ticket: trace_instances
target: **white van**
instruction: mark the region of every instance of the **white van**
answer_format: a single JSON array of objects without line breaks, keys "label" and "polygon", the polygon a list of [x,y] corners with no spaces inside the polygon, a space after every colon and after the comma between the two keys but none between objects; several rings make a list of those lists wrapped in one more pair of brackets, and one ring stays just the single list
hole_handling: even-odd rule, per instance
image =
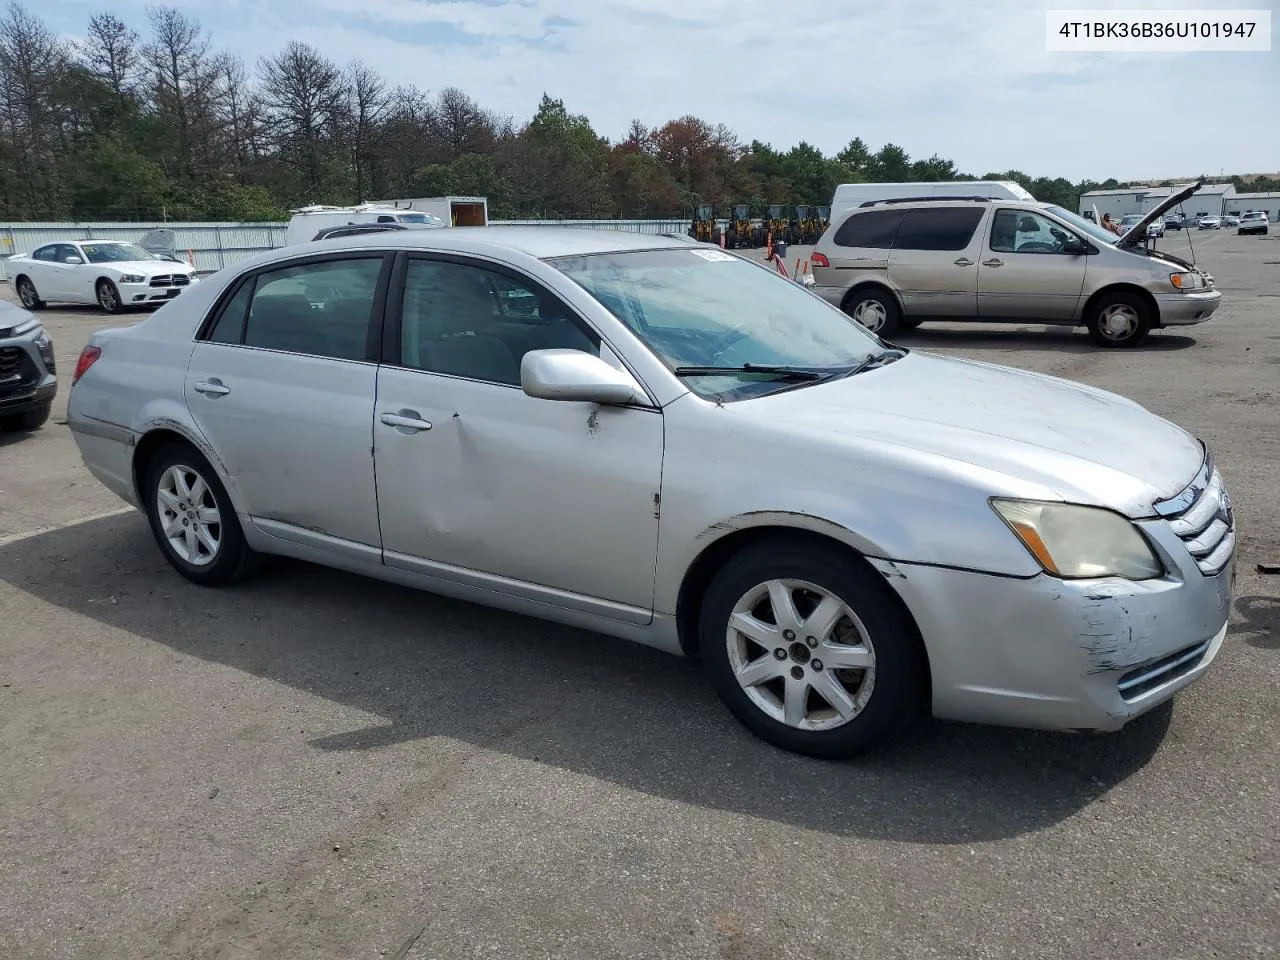
[{"label": "white van", "polygon": [[285,246],[313,241],[319,231],[328,227],[375,223],[400,223],[442,228],[448,226],[442,219],[427,212],[411,210],[399,210],[389,206],[363,204],[358,206],[344,207],[316,205],[293,210],[286,234]]},{"label": "white van", "polygon": [[983,197],[988,199],[1013,200],[1034,202],[1036,198],[1014,181],[946,181],[940,182],[869,183],[851,183],[838,185],[832,201],[832,214],[870,202],[877,202],[892,199],[946,197]]}]

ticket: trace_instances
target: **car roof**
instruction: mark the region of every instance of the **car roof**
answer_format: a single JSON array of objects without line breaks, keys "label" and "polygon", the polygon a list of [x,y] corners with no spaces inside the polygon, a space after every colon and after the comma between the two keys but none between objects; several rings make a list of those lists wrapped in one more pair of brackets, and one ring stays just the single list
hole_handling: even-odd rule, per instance
[{"label": "car roof", "polygon": [[[672,248],[687,249],[688,243],[657,235],[638,234],[606,229],[552,227],[484,226],[427,230],[389,231],[315,241],[305,245],[306,253],[314,253],[328,249],[345,250],[367,247],[385,248],[392,243],[396,248],[481,253],[487,251],[510,250],[540,259],[589,254]],[[295,256],[303,251],[301,245],[282,248],[277,252]]]}]

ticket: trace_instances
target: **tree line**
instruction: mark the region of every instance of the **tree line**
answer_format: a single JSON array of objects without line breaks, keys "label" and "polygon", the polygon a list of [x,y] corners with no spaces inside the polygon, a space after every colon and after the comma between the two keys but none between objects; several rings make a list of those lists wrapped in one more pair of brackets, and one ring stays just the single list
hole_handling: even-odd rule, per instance
[{"label": "tree line", "polygon": [[757,140],[743,144],[729,127],[686,115],[653,129],[635,120],[624,138],[613,142],[594,131],[591,121],[545,93],[534,116],[525,122],[487,110],[455,86],[430,92],[413,85],[391,85],[367,63],[340,64],[296,40],[251,67],[229,52],[215,49],[199,20],[173,6],[150,7],[142,34],[109,11],[91,16],[83,40],[65,42],[24,5],[11,1],[0,24],[0,220],[137,219],[263,221],[283,219],[299,205],[455,194],[488,196],[492,218],[681,218],[706,202],[726,213],[730,204],[749,203],[757,216],[770,204],[826,205],[840,182],[1015,179],[1040,199],[1074,208],[1082,191],[1123,185],[1031,176],[1015,170],[970,176],[939,155],[916,161],[894,143],[873,150],[858,137],[832,157],[804,142],[784,151]]}]

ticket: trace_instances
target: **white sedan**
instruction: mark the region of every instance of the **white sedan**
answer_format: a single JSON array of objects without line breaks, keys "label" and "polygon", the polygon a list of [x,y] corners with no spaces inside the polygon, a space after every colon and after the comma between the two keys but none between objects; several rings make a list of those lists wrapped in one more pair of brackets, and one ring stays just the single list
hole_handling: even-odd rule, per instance
[{"label": "white sedan", "polygon": [[194,267],[180,261],[161,258],[132,243],[112,240],[64,241],[42,245],[29,255],[12,257],[8,262],[8,271],[24,307],[30,310],[39,309],[50,301],[100,305],[107,313],[117,313],[127,307],[172,299],[197,280]]}]

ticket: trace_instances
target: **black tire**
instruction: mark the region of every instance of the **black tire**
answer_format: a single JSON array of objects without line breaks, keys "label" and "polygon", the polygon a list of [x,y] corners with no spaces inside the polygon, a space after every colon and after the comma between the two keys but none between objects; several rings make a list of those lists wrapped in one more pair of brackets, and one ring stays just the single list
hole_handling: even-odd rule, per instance
[{"label": "black tire", "polygon": [[919,327],[925,321],[921,318],[909,317],[900,317],[899,324],[901,330],[913,330]]},{"label": "black tire", "polygon": [[[852,318],[883,338],[889,338],[896,334],[902,324],[902,314],[895,297],[884,288],[871,288],[866,290],[853,292],[845,302],[844,311]],[[882,317],[877,326],[871,321],[877,316]]]},{"label": "black tire", "polygon": [[51,415],[51,402],[36,408],[17,414],[12,414],[0,417],[0,432],[23,432],[36,430],[43,426]]},{"label": "black tire", "polygon": [[46,302],[40,298],[32,281],[23,274],[16,279],[15,288],[23,307],[28,310],[38,310],[46,307]]},{"label": "black tire", "polygon": [[735,249],[738,245],[738,238],[739,236],[736,230],[731,229],[727,231],[725,237],[726,247],[729,249]]},{"label": "black tire", "polygon": [[[817,757],[845,760],[890,739],[923,710],[925,699],[926,660],[913,624],[880,575],[858,559],[836,548],[799,538],[781,537],[756,544],[733,557],[713,578],[704,597],[699,625],[700,651],[704,666],[723,703],[755,735],[783,749]],[[741,599],[773,580],[804,581],[838,598],[856,615],[866,633],[866,641],[858,634],[843,633],[874,650],[874,669],[867,698],[851,719],[825,730],[800,729],[772,716],[751,697],[737,680],[728,635],[730,617]],[[777,659],[775,651],[764,651],[764,657],[750,663],[778,661],[780,669],[799,682],[806,709],[826,703],[819,691],[815,704],[813,685],[836,674],[819,663],[816,655],[831,648],[794,639],[779,641],[788,657]],[[852,695],[868,681],[865,672],[841,670],[841,686]],[[796,590],[796,608],[802,612],[803,590]],[[845,630],[854,629],[851,620],[841,619]],[[766,683],[757,688],[772,697]],[[769,684],[787,683],[785,676]]]},{"label": "black tire", "polygon": [[[1144,339],[1150,331],[1153,320],[1151,308],[1143,298],[1133,293],[1118,291],[1102,295],[1091,307],[1085,321],[1091,337],[1100,346],[1119,348],[1133,347]],[[1128,315],[1130,325],[1126,331],[1118,331],[1108,323],[1108,314],[1114,311]]]},{"label": "black tire", "polygon": [[100,279],[95,288],[99,305],[104,311],[110,314],[118,314],[124,309],[118,290],[112,281],[105,279]]},{"label": "black tire", "polygon": [[720,228],[716,227],[711,232],[711,238],[710,242],[716,245],[720,244],[722,234]]},{"label": "black tire", "polygon": [[[193,446],[185,441],[173,441],[160,448],[146,467],[143,496],[150,526],[162,553],[171,565],[188,580],[202,586],[214,587],[227,585],[252,574],[261,566],[262,557],[248,546],[233,505],[217,475],[208,462]],[[165,534],[159,501],[161,479],[174,466],[198,476],[205,484],[219,514],[218,549],[210,561],[201,564],[193,563],[178,553]]]}]

